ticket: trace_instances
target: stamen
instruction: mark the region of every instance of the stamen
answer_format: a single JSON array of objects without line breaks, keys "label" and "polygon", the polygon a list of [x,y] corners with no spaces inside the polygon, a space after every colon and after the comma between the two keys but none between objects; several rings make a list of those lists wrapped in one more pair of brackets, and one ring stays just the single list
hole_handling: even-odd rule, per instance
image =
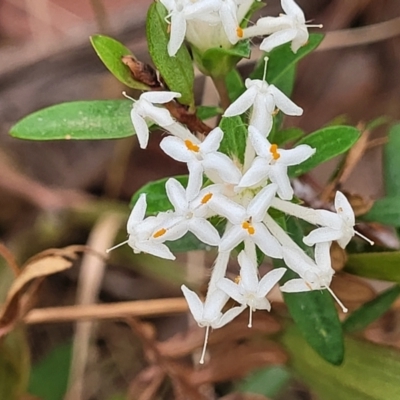
[{"label": "stamen", "polygon": [[374,241],[371,240],[359,232],[355,230],[354,233],[355,231],[355,235],[356,235],[368,242],[371,246],[375,244]]},{"label": "stamen", "polygon": [[209,330],[210,328],[209,324],[206,328],[205,337],[202,352],[201,357],[199,362],[200,364],[204,364],[204,362],[206,350],[207,345],[209,336]]},{"label": "stamen", "polygon": [[239,26],[236,30],[236,33],[239,38],[242,38],[244,34],[243,29],[240,27]]},{"label": "stamen", "polygon": [[266,55],[266,57],[264,57],[265,64],[264,65],[264,69],[263,76],[262,80],[264,81],[266,80],[267,64],[269,59]]},{"label": "stamen", "polygon": [[248,328],[252,328],[252,317],[253,311],[252,307],[249,307],[249,319]]},{"label": "stamen", "polygon": [[158,238],[164,235],[167,231],[165,228],[163,228],[159,230],[153,234],[153,238]]},{"label": "stamen", "polygon": [[278,151],[278,146],[276,144],[272,144],[270,147],[270,151],[273,157],[273,158],[275,161],[279,159],[280,157],[280,155]]},{"label": "stamen", "polygon": [[204,204],[205,204],[212,198],[213,194],[214,193],[209,193],[207,194],[202,198],[201,203]]},{"label": "stamen", "polygon": [[239,284],[241,280],[241,276],[239,275],[237,275],[234,280],[235,283],[238,284]]},{"label": "stamen", "polygon": [[171,32],[171,26],[170,22],[167,26],[167,34],[170,34]]},{"label": "stamen", "polygon": [[306,24],[305,26],[309,28],[323,28],[323,24]]},{"label": "stamen", "polygon": [[128,95],[127,94],[124,90],[122,93],[122,95],[128,99],[133,101],[136,102],[137,100],[133,98]]},{"label": "stamen", "polygon": [[128,243],[128,240],[125,241],[114,246],[106,250],[106,253],[108,253],[117,248]]},{"label": "stamen", "polygon": [[185,144],[188,149],[188,150],[198,153],[200,149],[198,145],[196,145],[191,141],[187,139],[187,140],[184,141]]},{"label": "stamen", "polygon": [[348,310],[339,299],[330,288],[331,287],[326,286],[326,288],[342,309],[343,312],[346,313],[348,312]]},{"label": "stamen", "polygon": [[249,234],[252,235],[255,233],[255,230],[253,226],[247,221],[246,221],[242,223],[242,228],[248,231]]}]

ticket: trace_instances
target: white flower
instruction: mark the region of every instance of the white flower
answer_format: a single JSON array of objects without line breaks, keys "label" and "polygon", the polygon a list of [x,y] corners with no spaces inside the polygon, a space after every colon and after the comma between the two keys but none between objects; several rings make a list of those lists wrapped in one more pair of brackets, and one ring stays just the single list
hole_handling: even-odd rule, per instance
[{"label": "white flower", "polygon": [[229,117],[243,114],[247,110],[252,107],[249,123],[261,132],[264,136],[268,136],[272,128],[273,120],[273,115],[277,106],[283,112],[288,115],[302,115],[303,110],[294,103],[283,93],[273,85],[270,85],[263,80],[252,80],[248,78],[245,82],[247,90],[235,101],[228,107],[223,116]]},{"label": "white flower", "polygon": [[275,184],[270,184],[261,190],[249,203],[247,208],[219,194],[215,194],[209,202],[209,207],[218,214],[227,218],[231,224],[227,229],[222,238],[219,247],[219,251],[223,252],[232,250],[243,241],[249,240],[257,245],[265,254],[274,258],[282,258],[282,254],[281,247],[278,242],[271,234],[262,222],[269,206],[276,193],[277,187]]},{"label": "white flower", "polygon": [[259,281],[257,273],[257,265],[251,261],[251,260],[243,250],[238,257],[238,261],[241,267],[240,272],[239,282],[235,283],[226,278],[221,279],[217,284],[217,287],[222,290],[238,303],[244,306],[248,306],[250,310],[248,327],[252,327],[252,313],[257,310],[265,310],[270,311],[271,307],[270,303],[265,297],[277,282],[278,282],[287,270],[283,268],[274,269],[268,273]]},{"label": "white flower", "polygon": [[335,271],[331,268],[330,247],[330,242],[326,242],[322,243],[318,243],[315,248],[315,262],[303,252],[295,248],[283,247],[283,258],[288,267],[298,274],[300,278],[290,280],[281,287],[281,291],[286,292],[302,292],[306,291],[327,289],[341,307],[344,313],[348,311],[336,296],[330,288],[331,281]]},{"label": "white flower", "polygon": [[[176,240],[182,237],[189,231],[193,233],[198,239],[207,244],[214,246],[218,245],[220,241],[220,237],[215,227],[206,219],[209,213],[207,202],[211,199],[213,195],[207,187],[200,193],[199,188],[190,195],[176,179],[170,178],[166,184],[166,189],[167,195],[175,210],[170,216],[168,220],[163,221],[166,232],[165,231],[164,240]],[[196,194],[195,198],[191,197]]]},{"label": "white flower", "polygon": [[155,91],[151,92],[142,93],[138,100],[130,99],[134,101],[133,107],[131,111],[131,119],[141,148],[146,148],[149,140],[149,129],[146,120],[150,120],[158,125],[162,127],[166,127],[175,123],[168,110],[164,108],[154,106],[153,103],[158,104],[163,104],[172,101],[173,99],[181,96],[181,94],[176,92]]},{"label": "white flower", "polygon": [[216,171],[223,181],[230,183],[236,183],[240,180],[241,174],[239,170],[230,158],[224,154],[217,151],[223,136],[223,131],[219,128],[214,128],[207,136],[203,142],[200,142],[194,135],[192,140],[188,139],[184,140],[176,137],[166,137],[161,141],[160,146],[164,152],[177,161],[184,162],[188,164],[189,171],[195,175],[199,175],[202,171],[209,172]]},{"label": "white flower", "polygon": [[204,17],[215,10],[218,5],[214,0],[205,0],[193,2],[189,0],[160,0],[163,5],[165,6],[169,13],[167,17],[169,21],[171,29],[170,39],[168,45],[168,52],[169,56],[175,56],[175,55],[183,43],[185,37],[187,26],[187,21]]},{"label": "white flower", "polygon": [[147,207],[146,194],[141,194],[138,200],[132,210],[127,223],[127,231],[129,235],[129,239],[107,250],[108,252],[127,243],[133,250],[135,254],[142,252],[166,259],[175,260],[175,256],[171,252],[165,244],[163,244],[164,239],[162,238],[164,231],[160,227],[166,217],[167,213],[161,213],[156,217],[152,216],[144,219]]},{"label": "white flower", "polygon": [[196,293],[188,289],[186,286],[182,285],[181,288],[188,304],[190,310],[194,318],[200,327],[206,327],[206,332],[204,344],[200,361],[200,365],[204,363],[205,352],[208,340],[209,332],[210,327],[214,329],[221,328],[232,320],[243,311],[245,307],[235,307],[230,309],[224,313],[222,313],[222,309],[225,305],[229,298],[229,296],[221,290],[217,289],[208,294],[204,303],[199,298]]},{"label": "white flower", "polygon": [[249,136],[254,149],[257,155],[248,171],[244,175],[239,183],[238,187],[250,187],[265,182],[267,178],[277,185],[277,192],[280,197],[285,200],[291,200],[293,196],[293,192],[287,172],[288,166],[296,165],[306,160],[314,154],[316,150],[307,145],[301,145],[291,150],[278,149],[277,145],[270,143],[254,126],[249,126]]}]

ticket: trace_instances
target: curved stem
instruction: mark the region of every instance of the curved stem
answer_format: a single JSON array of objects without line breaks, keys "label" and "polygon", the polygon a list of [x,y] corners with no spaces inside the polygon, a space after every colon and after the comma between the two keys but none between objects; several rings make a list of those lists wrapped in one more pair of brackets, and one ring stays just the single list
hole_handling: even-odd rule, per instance
[{"label": "curved stem", "polygon": [[224,77],[211,77],[220,99],[220,106],[225,110],[228,108],[231,103],[230,101],[228,92],[226,84]]}]

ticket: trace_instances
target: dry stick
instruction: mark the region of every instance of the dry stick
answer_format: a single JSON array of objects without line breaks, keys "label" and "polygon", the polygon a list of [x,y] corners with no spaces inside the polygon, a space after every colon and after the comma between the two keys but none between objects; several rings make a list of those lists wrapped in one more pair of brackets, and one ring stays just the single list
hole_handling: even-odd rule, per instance
[{"label": "dry stick", "polygon": [[169,298],[164,299],[136,301],[122,302],[107,304],[80,305],[72,306],[56,307],[33,309],[24,317],[24,322],[28,324],[53,323],[68,322],[84,320],[119,319],[123,319],[127,317],[157,317],[176,314],[185,312],[189,309],[184,298]]},{"label": "dry stick", "polygon": [[[83,399],[85,369],[89,353],[90,339],[93,333],[93,323],[90,321],[77,322],[73,344],[72,360],[70,369],[69,388],[65,399],[70,400],[79,400]],[[105,260],[88,253],[86,253],[82,261],[77,291],[77,304],[88,304],[95,303],[100,289],[104,274],[105,264]],[[88,246],[99,252],[104,251],[111,246],[121,224],[122,220],[120,215],[113,213],[108,213],[101,217],[94,227],[90,235],[88,242]]]}]

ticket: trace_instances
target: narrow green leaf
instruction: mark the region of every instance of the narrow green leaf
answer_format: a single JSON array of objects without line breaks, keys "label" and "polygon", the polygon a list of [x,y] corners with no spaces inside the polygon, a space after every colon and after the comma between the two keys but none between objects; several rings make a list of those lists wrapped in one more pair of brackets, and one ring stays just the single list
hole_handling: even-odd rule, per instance
[{"label": "narrow green leaf", "polygon": [[361,276],[363,277],[400,283],[400,251],[396,251],[392,252],[367,253],[349,254],[348,259],[345,267],[345,271],[355,275]]},{"label": "narrow green leaf", "polygon": [[57,346],[39,362],[33,366],[29,384],[29,393],[39,397],[44,400],[62,400],[64,397],[67,390],[69,371],[72,353],[72,347],[70,343]]},{"label": "narrow green leaf", "polygon": [[[335,365],[339,365],[343,362],[344,354],[344,346],[342,328],[332,297],[326,289],[319,291],[314,291],[294,293],[283,293],[285,302],[292,317],[303,336],[316,352],[323,358],[330,363]],[[299,246],[306,247],[302,241],[304,234],[299,224],[293,218],[289,218],[287,224],[287,229],[288,233]],[[290,279],[297,278],[297,274],[288,269],[281,281],[283,283]],[[283,260],[274,260],[274,267],[287,267]]]},{"label": "narrow green leaf", "polygon": [[376,298],[364,304],[350,315],[343,323],[343,328],[345,332],[349,333],[365,329],[368,325],[383,315],[391,306],[396,299],[400,294],[400,285],[396,285],[391,288],[383,292]]},{"label": "narrow green leaf", "polygon": [[[392,127],[389,132],[388,137],[388,142],[384,148],[384,182],[387,196],[394,197],[392,196],[400,196],[400,157],[399,158],[400,150],[400,123]],[[400,197],[399,197],[399,201],[398,205],[400,205]]]},{"label": "narrow green leaf", "polygon": [[243,80],[240,74],[237,70],[238,69],[232,69],[227,75],[225,79],[226,84],[230,101],[233,102],[246,90]]},{"label": "narrow green leaf", "polygon": [[16,329],[3,338],[0,344],[0,399],[9,400],[19,400],[22,395],[26,393],[27,389],[30,370],[30,362],[29,349],[24,332],[20,329]]},{"label": "narrow green leaf", "polygon": [[121,43],[111,37],[100,35],[94,35],[90,37],[91,43],[98,56],[112,74],[122,83],[131,88],[142,90],[149,90],[148,86],[134,79],[128,66],[124,64],[121,60],[123,56],[133,56],[132,52]]},{"label": "narrow green leaf", "polygon": [[[146,193],[147,205],[147,210],[146,215],[156,215],[160,212],[168,211],[174,209],[168,198],[166,192],[165,185],[169,177],[158,180],[150,182],[145,185],[134,194],[131,199],[131,208],[136,203],[142,193]],[[176,179],[186,188],[188,181],[188,175],[174,176],[175,180]]]},{"label": "narrow green leaf", "polygon": [[[366,221],[377,222],[387,225],[395,227],[400,227],[400,195],[396,195],[398,196],[387,197],[376,200],[372,207],[367,214],[363,215],[362,219]],[[392,185],[392,189],[395,187]]]},{"label": "narrow green leaf", "polygon": [[344,362],[340,367],[332,366],[317,356],[302,338],[297,329],[291,328],[285,331],[282,341],[289,352],[292,367],[296,373],[318,396],[319,400],[377,400],[400,399],[400,390],[398,374],[400,367],[400,355],[399,351],[370,343],[347,338],[345,342],[346,350],[346,357]]},{"label": "narrow green leaf", "polygon": [[194,78],[194,73],[193,64],[189,53],[187,49],[183,44],[174,57],[170,57],[167,51],[167,47],[169,40],[168,25],[165,19],[168,13],[165,7],[160,2],[154,2],[150,7],[147,15],[146,30],[149,52],[155,65],[171,91],[178,92],[182,96],[177,100],[183,104],[188,105],[194,109],[194,94],[193,90]]},{"label": "narrow green leaf", "polygon": [[222,118],[219,126],[222,130],[224,132],[224,136],[219,148],[219,152],[220,151],[226,154],[231,157],[236,157],[243,165],[244,159],[244,154],[246,145],[247,135],[247,129],[242,120],[238,115],[234,117],[228,117]]},{"label": "narrow green leaf", "polygon": [[202,120],[206,120],[222,114],[223,113],[223,109],[219,107],[211,106],[198,106],[196,110],[196,114],[198,118]]},{"label": "narrow green leaf", "polygon": [[289,168],[289,175],[292,177],[297,177],[309,171],[319,165],[345,152],[350,149],[360,136],[359,132],[356,128],[349,126],[334,126],[323,128],[309,135],[297,142],[295,146],[302,144],[306,144],[317,150],[311,158],[300,164]]},{"label": "narrow green leaf", "polygon": [[128,100],[106,100],[104,101],[83,101],[64,103],[46,108],[38,111],[23,118],[12,127],[10,132],[11,136],[21,139],[38,140],[103,139],[111,139],[127,137],[135,134],[134,130],[130,117],[130,111],[132,107],[132,102]]},{"label": "narrow green leaf", "polygon": [[305,135],[305,132],[299,128],[290,128],[277,132],[272,141],[272,139],[271,138],[271,143],[276,143],[280,148],[288,143],[297,141]]}]

